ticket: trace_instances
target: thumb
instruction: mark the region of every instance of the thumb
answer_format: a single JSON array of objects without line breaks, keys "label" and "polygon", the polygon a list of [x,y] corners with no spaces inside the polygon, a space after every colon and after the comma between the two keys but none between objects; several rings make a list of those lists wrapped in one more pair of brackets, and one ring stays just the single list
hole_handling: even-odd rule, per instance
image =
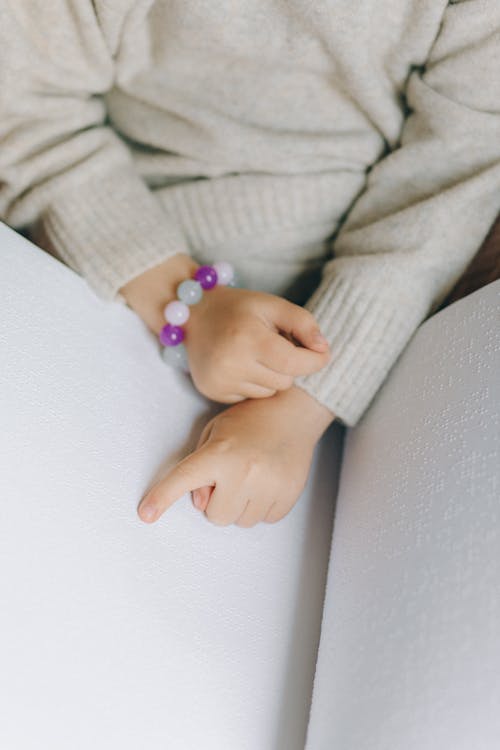
[{"label": "thumb", "polygon": [[202,447],[182,460],[159,482],[143,497],[138,509],[138,514],[144,522],[153,523],[172,505],[179,499],[189,492],[199,487],[215,485],[213,457],[207,448]]},{"label": "thumb", "polygon": [[282,304],[278,306],[277,314],[275,317],[275,324],[283,331],[288,334],[287,338],[298,341],[301,345],[309,349],[322,353],[327,351],[329,347],[327,339],[323,336],[316,320],[313,315],[309,311],[302,307],[286,300],[281,300]]}]

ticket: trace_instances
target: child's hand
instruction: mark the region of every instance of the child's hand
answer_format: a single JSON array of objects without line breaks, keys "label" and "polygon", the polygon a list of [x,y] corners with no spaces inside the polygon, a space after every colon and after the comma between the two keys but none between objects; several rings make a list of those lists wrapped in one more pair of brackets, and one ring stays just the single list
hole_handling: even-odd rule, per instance
[{"label": "child's hand", "polygon": [[[190,307],[190,317],[185,326],[186,336],[184,343],[188,352],[190,370],[195,385],[199,391],[210,399],[224,403],[235,403],[246,398],[269,397],[292,386],[294,377],[316,372],[326,365],[330,356],[328,342],[321,337],[318,341],[315,336],[320,333],[315,318],[308,310],[281,297],[266,293],[222,286],[217,286],[203,294],[201,301]],[[177,285],[183,280],[191,277],[198,266],[190,256],[177,254],[161,264],[134,278],[120,289],[129,306],[136,311],[152,331],[158,334],[165,323],[163,309],[167,303],[175,298]],[[297,340],[303,346],[295,346],[293,339]]]},{"label": "child's hand", "polygon": [[244,527],[253,526],[261,521],[273,523],[283,518],[295,504],[303,489],[309,472],[314,446],[334,416],[329,410],[297,386],[267,399],[247,400],[227,408],[208,422],[201,434],[196,450],[185,458],[146,494],[139,507],[139,515],[143,521],[154,522],[177,500],[190,491],[200,488],[200,509],[205,510],[208,520],[217,525],[235,524]]},{"label": "child's hand", "polygon": [[[327,364],[330,355],[328,343],[321,335],[316,320],[308,310],[283,298],[267,293],[221,286],[217,286],[205,294],[200,302],[192,306],[190,318],[187,323],[185,344],[188,354],[191,375],[198,390],[210,399],[223,403],[235,403],[246,398],[269,397],[292,386],[294,377],[319,371]],[[298,340],[303,346],[296,346],[292,339]]]}]

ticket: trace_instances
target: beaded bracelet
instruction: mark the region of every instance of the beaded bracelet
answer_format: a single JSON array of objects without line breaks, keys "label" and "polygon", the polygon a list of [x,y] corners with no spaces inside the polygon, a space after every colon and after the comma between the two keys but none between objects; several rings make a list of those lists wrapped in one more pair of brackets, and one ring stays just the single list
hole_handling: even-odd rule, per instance
[{"label": "beaded bracelet", "polygon": [[209,265],[201,265],[195,272],[193,278],[182,281],[177,288],[177,299],[168,303],[164,309],[164,317],[167,322],[159,334],[160,343],[164,346],[162,353],[163,360],[169,364],[189,372],[187,352],[183,343],[185,332],[181,326],[186,323],[190,315],[189,306],[193,305],[200,301],[203,295],[203,291],[208,291],[217,285],[230,286],[235,286],[234,275],[234,270],[231,264],[225,261],[219,261]]}]

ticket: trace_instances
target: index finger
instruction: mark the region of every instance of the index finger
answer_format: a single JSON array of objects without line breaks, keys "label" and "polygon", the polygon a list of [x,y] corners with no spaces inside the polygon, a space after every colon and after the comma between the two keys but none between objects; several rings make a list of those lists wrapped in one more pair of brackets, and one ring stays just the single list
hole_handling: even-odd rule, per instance
[{"label": "index finger", "polygon": [[172,505],[186,493],[200,487],[209,485],[216,486],[213,457],[208,446],[204,445],[178,463],[175,467],[146,494],[139,505],[138,514],[144,522],[153,523]]}]

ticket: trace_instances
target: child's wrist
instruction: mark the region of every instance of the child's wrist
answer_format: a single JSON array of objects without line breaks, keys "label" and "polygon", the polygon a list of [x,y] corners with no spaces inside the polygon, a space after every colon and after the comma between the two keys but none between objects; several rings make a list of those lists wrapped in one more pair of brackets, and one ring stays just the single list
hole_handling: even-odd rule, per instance
[{"label": "child's wrist", "polygon": [[318,440],[336,417],[329,409],[299,386],[295,384],[288,389],[277,393],[273,398],[281,403],[287,414],[292,415],[292,422],[295,421],[297,427],[299,427],[305,439],[307,436],[314,442]]},{"label": "child's wrist", "polygon": [[179,253],[169,258],[160,264],[146,271],[128,282],[119,290],[129,306],[136,312],[154,333],[158,334],[165,324],[164,313],[165,305],[175,298],[178,285],[184,280],[191,277],[200,265],[191,256]]}]

